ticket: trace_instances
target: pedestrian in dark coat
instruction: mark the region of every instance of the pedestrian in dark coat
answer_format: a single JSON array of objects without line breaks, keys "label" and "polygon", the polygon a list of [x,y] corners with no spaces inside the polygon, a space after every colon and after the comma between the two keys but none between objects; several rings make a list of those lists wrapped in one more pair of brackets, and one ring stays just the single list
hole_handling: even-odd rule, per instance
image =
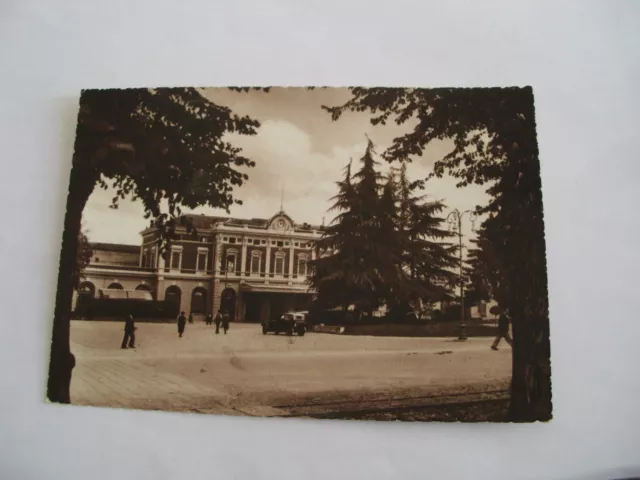
[{"label": "pedestrian in dark coat", "polygon": [[190,313],[189,318],[188,316],[188,320],[189,324],[193,324],[193,313]]},{"label": "pedestrian in dark coat", "polygon": [[218,311],[215,318],[215,322],[216,328],[215,333],[218,334],[219,334],[220,325],[221,325],[223,317],[221,312],[219,309]]},{"label": "pedestrian in dark coat", "polygon": [[127,348],[127,346],[130,348],[135,348],[135,331],[136,329],[134,319],[132,315],[128,314],[125,320],[124,335],[121,345],[122,350]]},{"label": "pedestrian in dark coat", "polygon": [[178,317],[177,320],[179,337],[182,337],[185,329],[186,322],[186,318],[184,312],[182,311]]},{"label": "pedestrian in dark coat", "polygon": [[229,314],[225,311],[224,311],[222,315],[222,325],[224,330],[224,334],[226,335],[229,328],[230,318]]},{"label": "pedestrian in dark coat", "polygon": [[206,325],[212,325],[213,323],[213,321],[211,313],[208,313],[205,320]]},{"label": "pedestrian in dark coat", "polygon": [[491,347],[494,350],[498,350],[498,345],[503,337],[507,343],[512,346],[512,340],[509,333],[509,328],[510,320],[508,316],[507,312],[501,312],[498,323],[498,334],[495,339]]}]

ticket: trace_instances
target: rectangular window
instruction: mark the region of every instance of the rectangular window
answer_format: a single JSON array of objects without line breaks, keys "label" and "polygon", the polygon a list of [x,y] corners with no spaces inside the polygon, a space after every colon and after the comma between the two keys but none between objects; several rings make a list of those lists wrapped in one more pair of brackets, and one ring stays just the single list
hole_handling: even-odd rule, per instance
[{"label": "rectangular window", "polygon": [[171,255],[171,269],[179,269],[180,267],[180,262],[181,252],[177,251],[173,251]]},{"label": "rectangular window", "polygon": [[277,275],[283,275],[284,271],[284,257],[282,256],[278,256],[275,260],[275,272],[273,272]]},{"label": "rectangular window", "polygon": [[298,275],[301,276],[306,276],[307,274],[307,260],[304,258],[300,258],[298,264]]},{"label": "rectangular window", "polygon": [[258,274],[260,273],[261,259],[260,255],[252,255],[251,262],[251,273],[254,274]]},{"label": "rectangular window", "polygon": [[206,264],[207,256],[206,252],[198,252],[197,263],[197,270],[201,272],[207,271],[206,270]]},{"label": "rectangular window", "polygon": [[258,245],[260,244],[260,240],[258,239],[254,239],[253,242],[254,245]]},{"label": "rectangular window", "polygon": [[206,237],[202,237],[201,239],[201,243],[207,243],[207,239]]},{"label": "rectangular window", "polygon": [[263,245],[267,245],[265,244],[267,243],[266,240],[262,240],[261,242]]},{"label": "rectangular window", "polygon": [[230,273],[235,271],[236,259],[236,258],[235,254],[230,254],[228,255],[227,256],[226,267],[228,272]]},{"label": "rectangular window", "polygon": [[151,251],[151,253],[149,261],[149,268],[156,268],[157,264],[157,251],[156,247],[153,247]]},{"label": "rectangular window", "polygon": [[229,243],[234,244],[236,243],[236,238],[232,237],[229,238]]},{"label": "rectangular window", "polygon": [[143,252],[142,256],[141,265],[144,268],[148,267],[147,266],[147,257],[146,252]]},{"label": "rectangular window", "polygon": [[283,246],[283,242],[282,241],[278,241],[277,244],[278,247],[282,247]]},{"label": "rectangular window", "polygon": [[273,241],[272,239],[271,244],[272,245],[276,245],[276,241]]}]

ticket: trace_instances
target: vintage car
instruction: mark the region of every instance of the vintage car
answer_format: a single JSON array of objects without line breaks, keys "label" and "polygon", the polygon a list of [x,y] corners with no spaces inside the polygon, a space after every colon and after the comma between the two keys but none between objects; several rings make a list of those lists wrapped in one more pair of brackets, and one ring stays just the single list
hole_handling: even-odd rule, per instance
[{"label": "vintage car", "polygon": [[270,332],[277,334],[282,332],[292,336],[294,332],[301,336],[305,334],[307,330],[307,326],[308,312],[292,312],[286,313],[275,319],[268,320],[262,323],[262,331],[264,335]]}]

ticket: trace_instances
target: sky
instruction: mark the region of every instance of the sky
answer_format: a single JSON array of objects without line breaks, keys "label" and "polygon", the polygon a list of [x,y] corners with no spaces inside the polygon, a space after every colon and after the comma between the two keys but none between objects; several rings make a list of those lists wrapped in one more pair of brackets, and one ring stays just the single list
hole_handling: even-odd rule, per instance
[{"label": "sky", "polygon": [[[342,104],[351,97],[347,88],[333,88],[310,90],[302,88],[273,88],[268,93],[259,91],[235,92],[220,87],[203,90],[204,96],[215,102],[229,107],[238,115],[248,115],[259,120],[261,125],[255,136],[234,136],[229,139],[243,150],[243,155],[255,161],[256,167],[244,169],[250,179],[234,191],[234,197],[243,201],[243,205],[232,205],[229,216],[244,218],[269,218],[280,210],[281,202],[284,210],[296,223],[329,224],[336,212],[328,212],[331,197],[338,192],[335,182],[343,178],[343,169],[353,158],[353,172],[359,168],[359,160],[365,152],[368,136],[374,144],[379,156],[390,146],[394,138],[411,130],[413,124],[372,126],[367,112],[348,112],[335,122],[320,106]],[[92,242],[120,243],[140,245],[140,232],[149,224],[143,217],[143,208],[139,201],[122,200],[117,211],[109,208],[114,191],[96,188],[86,205],[83,217],[83,226]],[[489,200],[485,186],[455,187],[456,180],[450,177],[429,180],[423,192],[430,199],[442,200],[448,206],[443,215],[456,208],[462,211],[486,204]],[[407,168],[409,179],[427,178],[435,162],[451,151],[453,144],[448,140],[430,142],[421,157],[414,157]],[[207,208],[198,208],[190,212],[227,217],[226,211]],[[467,239],[474,236],[468,221],[463,224],[463,233]],[[380,170],[385,173],[390,165],[378,157]]]}]

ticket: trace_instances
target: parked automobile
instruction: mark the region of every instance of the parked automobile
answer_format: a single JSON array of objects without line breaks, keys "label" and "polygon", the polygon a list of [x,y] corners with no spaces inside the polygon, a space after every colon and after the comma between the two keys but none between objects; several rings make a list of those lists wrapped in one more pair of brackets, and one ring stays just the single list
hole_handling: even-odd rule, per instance
[{"label": "parked automobile", "polygon": [[304,312],[292,312],[286,313],[275,319],[268,320],[262,323],[262,332],[266,335],[269,331],[278,334],[282,332],[292,336],[294,332],[303,337],[307,330],[308,312]]}]

